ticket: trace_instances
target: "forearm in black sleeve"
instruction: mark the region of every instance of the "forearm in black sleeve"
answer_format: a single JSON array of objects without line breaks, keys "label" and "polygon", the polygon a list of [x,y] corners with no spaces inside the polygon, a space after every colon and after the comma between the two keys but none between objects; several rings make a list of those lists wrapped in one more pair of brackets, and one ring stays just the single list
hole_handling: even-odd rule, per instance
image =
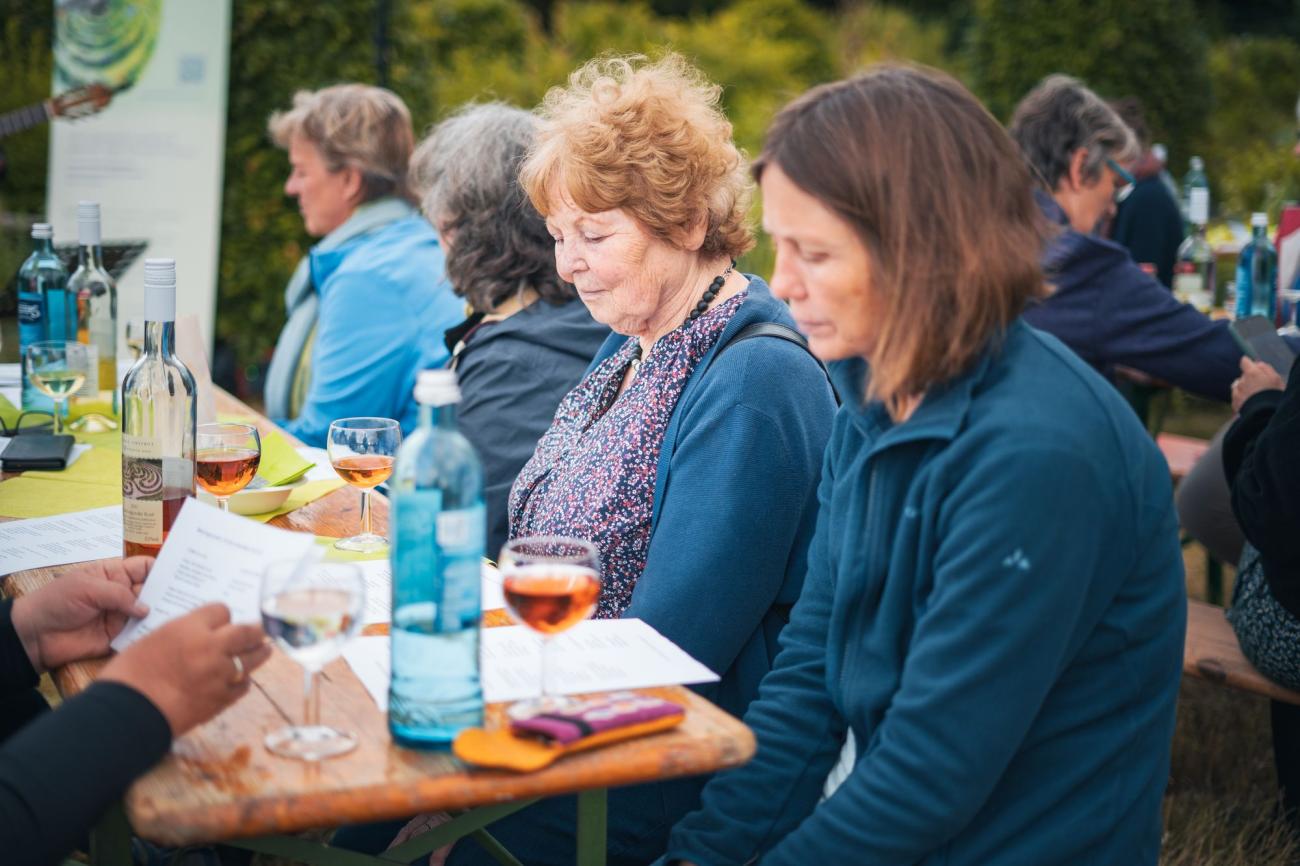
[{"label": "forearm in black sleeve", "polygon": [[14,691],[31,688],[37,685],[39,678],[12,623],[12,600],[0,601],[0,691]]},{"label": "forearm in black sleeve", "polygon": [[111,804],[122,797],[130,784],[167,754],[172,736],[165,718],[149,700],[135,690],[117,683],[98,683],[20,731],[0,747],[0,851],[7,866],[44,866],[58,861],[76,846]]}]

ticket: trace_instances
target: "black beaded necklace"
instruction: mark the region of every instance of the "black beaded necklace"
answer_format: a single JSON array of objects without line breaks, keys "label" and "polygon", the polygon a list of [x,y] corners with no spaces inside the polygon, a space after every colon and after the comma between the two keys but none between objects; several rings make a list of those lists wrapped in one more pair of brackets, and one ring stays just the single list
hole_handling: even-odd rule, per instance
[{"label": "black beaded necklace", "polygon": [[[716,298],[727,278],[734,269],[736,263],[733,259],[724,272],[713,279],[703,294],[701,299],[691,311],[682,325],[684,325],[697,319],[708,310],[710,303]],[[635,345],[630,363],[634,377],[638,371],[642,358],[642,349],[639,340]]]}]

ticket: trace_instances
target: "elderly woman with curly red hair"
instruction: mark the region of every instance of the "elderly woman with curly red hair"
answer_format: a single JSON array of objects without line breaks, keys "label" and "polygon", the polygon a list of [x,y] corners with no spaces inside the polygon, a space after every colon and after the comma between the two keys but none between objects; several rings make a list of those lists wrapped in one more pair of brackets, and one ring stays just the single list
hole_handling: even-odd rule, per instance
[{"label": "elderly woman with curly red hair", "polygon": [[[734,260],[753,244],[747,213],[752,183],[718,103],[720,91],[676,55],[654,62],[610,58],[585,65],[545,99],[538,141],[520,172],[523,185],[554,237],[557,269],[597,319],[614,330],[583,379],[561,402],[553,423],[515,482],[510,499],[511,536],[562,535],[590,540],[600,550],[603,584],[597,616],[641,618],[722,676],[699,691],[732,713],[743,714],[775,657],[777,636],[801,588],[815,516],[815,492],[835,405],[826,374],[803,346],[771,336],[749,339],[745,329],[758,323],[795,324],[761,279],[738,272]],[[673,821],[697,804],[702,780],[688,779],[612,791],[608,819],[610,864],[645,864],[663,851]],[[492,825],[489,832],[531,864],[573,863],[576,804],[562,799],[543,802]],[[469,840],[452,849],[450,864],[496,862]]]}]

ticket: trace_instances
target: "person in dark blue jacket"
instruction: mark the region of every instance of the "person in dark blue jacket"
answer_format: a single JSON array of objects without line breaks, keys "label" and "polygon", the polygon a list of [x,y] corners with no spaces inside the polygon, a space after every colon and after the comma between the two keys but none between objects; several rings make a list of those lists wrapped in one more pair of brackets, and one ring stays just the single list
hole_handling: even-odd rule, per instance
[{"label": "person in dark blue jacket", "polygon": [[1083,84],[1068,76],[1050,75],[1018,104],[1009,129],[1041,187],[1035,194],[1043,213],[1057,228],[1046,245],[1043,264],[1054,290],[1025,309],[1026,322],[1057,337],[1107,378],[1120,364],[1198,395],[1226,403],[1242,354],[1224,321],[1213,321],[1188,305],[1178,302],[1160,282],[1139,269],[1124,246],[1096,235],[1096,227],[1115,210],[1115,197],[1125,182],[1118,169],[1139,155],[1135,137],[1114,110]]},{"label": "person in dark blue jacket", "polygon": [[764,193],[764,225],[777,246],[773,288],[832,371],[845,403],[836,417],[819,488],[820,509],[803,592],[780,639],[781,651],[744,719],[758,737],[758,754],[747,766],[718,775],[703,792],[703,806],[673,829],[665,860],[711,866],[750,864],[1156,864],[1187,606],[1168,472],[1157,449],[1114,389],[1057,340],[1024,324],[1019,312],[1045,289],[1037,249],[1042,227],[1027,171],[1003,129],[957,81],[938,71],[884,66],[856,78],[815,88],[779,113],[755,169]]}]

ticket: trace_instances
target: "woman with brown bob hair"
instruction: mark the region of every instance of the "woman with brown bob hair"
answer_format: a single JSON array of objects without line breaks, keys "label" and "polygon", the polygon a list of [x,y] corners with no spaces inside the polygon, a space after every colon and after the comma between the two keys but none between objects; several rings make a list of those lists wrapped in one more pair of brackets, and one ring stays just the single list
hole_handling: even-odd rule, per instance
[{"label": "woman with brown bob hair", "polygon": [[824,864],[1156,863],[1186,612],[1181,559],[1167,467],[1129,409],[1107,383],[1058,341],[1028,327],[1018,318],[1027,301],[1044,291],[1038,263],[1041,226],[1028,172],[1004,130],[957,81],[934,70],[887,67],[812,90],[780,112],[754,170],[764,194],[764,223],[778,250],[772,291],[784,299],[845,397],[826,456],[806,583],[781,640],[782,650],[745,718],[760,746],[752,763],[715,779],[703,792],[703,807],[676,825],[665,860],[704,864]]},{"label": "woman with brown bob hair", "polygon": [[[677,55],[661,59],[619,58],[591,61],[546,96],[536,143],[521,169],[522,186],[547,223],[560,277],[573,285],[595,320],[614,330],[583,379],[561,402],[553,422],[515,482],[510,499],[510,537],[556,535],[588,539],[601,553],[602,585],[596,617],[640,617],[721,676],[698,691],[738,716],[750,704],[776,653],[776,638],[802,585],[815,517],[815,492],[835,405],[827,376],[803,345],[770,336],[747,338],[755,324],[794,326],[789,314],[760,278],[739,273],[733,261],[753,244],[747,214],[751,182],[719,103],[720,91]],[[646,864],[663,851],[671,824],[697,804],[702,780],[688,779],[611,791],[608,814],[610,864]],[[492,835],[531,864],[573,863],[576,805],[571,798],[546,801],[492,825]],[[449,864],[496,862],[472,841],[453,848]]]}]

